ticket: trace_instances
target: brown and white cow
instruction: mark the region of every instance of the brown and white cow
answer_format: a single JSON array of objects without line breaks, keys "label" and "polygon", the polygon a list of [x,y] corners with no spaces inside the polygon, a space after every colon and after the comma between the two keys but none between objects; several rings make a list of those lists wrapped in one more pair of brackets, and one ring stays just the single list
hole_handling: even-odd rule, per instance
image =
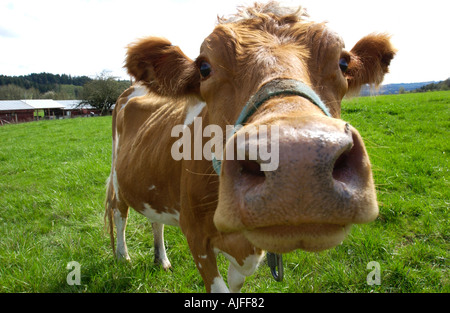
[{"label": "brown and white cow", "polygon": [[[149,218],[153,227],[156,260],[166,269],[171,266],[164,249],[163,224],[179,226],[186,237],[193,257],[208,292],[222,292],[228,289],[217,268],[216,255],[222,252],[230,262],[227,278],[230,291],[239,292],[246,277],[254,272],[266,251],[283,253],[295,250],[318,251],[336,246],[344,240],[352,225],[373,221],[379,213],[369,159],[359,132],[340,118],[342,98],[348,93],[358,91],[362,84],[380,84],[395,53],[387,34],[372,34],[361,39],[350,51],[345,51],[342,39],[324,24],[310,21],[303,9],[284,8],[275,2],[240,9],[236,15],[220,19],[214,30],[204,41],[197,59],[192,61],[178,48],[165,39],[152,37],[140,40],[129,46],[125,67],[138,83],[122,94],[115,107],[113,115],[113,147],[112,168],[108,183],[105,218],[109,223],[112,245],[118,259],[130,259],[124,238],[129,206]],[[234,125],[246,105],[265,93],[256,110],[247,114],[243,127],[223,138],[225,149],[237,149],[232,158],[223,158],[216,175],[211,158],[194,156],[194,143],[191,147],[192,157],[175,159],[172,153],[181,139],[172,132],[177,125],[189,130],[192,141],[209,125],[216,125],[225,132],[227,125]],[[246,157],[253,146],[258,145],[258,140],[248,140],[239,146],[233,142],[239,134],[250,129],[248,137],[262,125],[278,127],[278,167],[267,172],[262,169],[263,161]],[[311,91],[309,95],[284,90],[285,81],[295,82]],[[201,148],[211,139],[203,133]],[[114,243],[114,224],[117,230],[117,248]],[[244,159],[235,156],[240,153]]]}]

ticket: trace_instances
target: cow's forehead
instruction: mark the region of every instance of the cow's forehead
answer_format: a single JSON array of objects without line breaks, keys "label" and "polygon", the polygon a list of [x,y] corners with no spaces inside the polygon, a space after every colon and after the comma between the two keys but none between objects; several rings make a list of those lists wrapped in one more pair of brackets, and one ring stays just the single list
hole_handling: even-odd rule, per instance
[{"label": "cow's forehead", "polygon": [[[214,30],[204,41],[200,49],[201,53],[212,54],[216,55],[219,60],[223,61],[227,64],[234,61],[232,58],[237,57],[238,51],[246,55],[249,53],[254,54],[263,55],[259,49],[268,48],[268,52],[277,45],[283,46],[290,45],[292,52],[294,47],[299,51],[304,50],[298,55],[309,56],[314,59],[322,60],[327,58],[330,52],[333,54],[340,51],[346,47],[341,36],[328,27],[326,23],[318,23],[311,21],[299,20],[295,22],[290,21],[285,24],[280,25],[278,20],[270,19],[269,15],[269,19],[263,19],[255,18],[252,20],[248,19],[235,22],[228,22],[217,25]],[[268,25],[277,25],[276,29]]]},{"label": "cow's forehead", "polygon": [[219,18],[219,22],[216,26],[213,32],[205,41],[206,45],[211,44],[212,40],[216,44],[220,43],[213,39],[218,37],[219,41],[224,41],[225,47],[231,47],[236,44],[249,44],[254,36],[271,36],[278,39],[280,43],[284,43],[288,42],[301,44],[306,47],[318,47],[337,46],[341,48],[345,47],[342,37],[328,27],[327,22],[317,22],[310,20],[305,11],[301,8],[286,8],[285,7],[270,7],[261,9],[261,12],[255,12],[256,8],[247,8],[239,11],[239,13],[227,18]]},{"label": "cow's forehead", "polygon": [[227,17],[218,17],[218,25],[227,25],[237,29],[238,27],[245,31],[245,26],[250,27],[255,27],[267,30],[271,28],[266,25],[274,22],[280,26],[287,26],[292,28],[292,31],[303,32],[308,32],[307,30],[311,29],[315,32],[314,36],[323,37],[343,44],[341,37],[336,33],[330,30],[325,23],[317,23],[310,19],[305,8],[300,6],[290,7],[282,6],[276,2],[273,1],[266,4],[259,4],[255,3],[255,6],[247,7],[239,7],[238,12]]}]

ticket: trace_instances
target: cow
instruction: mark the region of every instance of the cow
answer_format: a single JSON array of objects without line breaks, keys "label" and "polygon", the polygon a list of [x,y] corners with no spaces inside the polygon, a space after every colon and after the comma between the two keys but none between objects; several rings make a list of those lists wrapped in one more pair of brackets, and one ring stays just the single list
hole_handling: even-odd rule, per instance
[{"label": "cow", "polygon": [[[237,14],[219,18],[214,30],[203,42],[197,60],[192,60],[167,39],[156,37],[143,38],[129,45],[124,66],[136,82],[120,96],[113,111],[112,124],[113,151],[111,172],[107,184],[105,219],[110,234],[113,251],[119,260],[130,260],[125,239],[125,230],[130,207],[149,219],[153,228],[155,259],[165,269],[172,268],[164,246],[163,225],[179,226],[184,235],[207,292],[239,292],[246,277],[252,274],[267,252],[281,254],[296,250],[319,251],[331,248],[341,243],[350,231],[352,224],[364,224],[375,220],[379,212],[369,158],[361,136],[355,128],[341,119],[341,101],[345,95],[357,93],[363,84],[380,85],[396,52],[390,41],[390,34],[373,33],[359,40],[351,50],[345,50],[343,40],[325,24],[312,21],[303,8],[289,8],[272,1],[239,8]],[[221,252],[229,262],[227,285],[218,270],[216,257]],[[264,149],[272,151],[273,164],[258,154]],[[212,136],[219,128],[224,133]]]}]

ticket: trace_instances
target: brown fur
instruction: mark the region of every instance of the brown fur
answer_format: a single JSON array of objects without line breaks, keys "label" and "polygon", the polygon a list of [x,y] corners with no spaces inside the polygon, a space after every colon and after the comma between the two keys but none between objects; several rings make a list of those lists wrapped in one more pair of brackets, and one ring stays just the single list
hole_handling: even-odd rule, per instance
[{"label": "brown fur", "polygon": [[184,96],[191,93],[197,94],[200,82],[195,65],[178,47],[174,46],[166,39],[154,37],[148,37],[140,40],[133,44],[129,45],[125,66],[130,74],[138,81],[144,83],[150,90],[162,95],[179,96]]},{"label": "brown fur", "polygon": [[361,86],[365,84],[380,85],[383,80],[385,74],[389,72],[388,66],[395,55],[397,50],[392,45],[390,41],[391,36],[387,34],[377,34],[373,33],[359,40],[351,50],[351,61],[349,65],[349,68],[346,74],[349,85],[350,92],[359,92]]},{"label": "brown fur", "polygon": [[[236,16],[221,19],[211,35],[206,38],[197,61],[190,60],[166,39],[148,37],[129,46],[126,64],[129,73],[150,90],[147,96],[133,98],[134,87],[124,93],[118,101],[113,116],[113,163],[108,186],[105,219],[109,221],[111,238],[114,246],[113,221],[117,218],[124,233],[129,206],[161,222],[178,224],[185,235],[196,264],[208,291],[217,285],[218,272],[214,249],[226,252],[232,263],[229,284],[239,286],[244,282],[240,275],[248,275],[255,269],[245,264],[251,256],[261,256],[263,248],[284,253],[298,248],[313,251],[329,248],[342,241],[353,223],[364,223],[374,220],[378,210],[369,159],[358,131],[339,119],[341,100],[349,90],[354,90],[366,83],[379,84],[395,52],[386,34],[365,36],[350,52],[345,51],[343,40],[323,23],[307,21],[305,10],[284,8],[273,1],[241,9]],[[214,124],[223,127],[233,124],[248,99],[266,82],[280,78],[288,78],[302,81],[311,86],[326,104],[333,117],[325,117],[320,109],[304,98],[293,96],[269,99],[248,121],[249,125],[280,125],[282,132],[280,139],[280,167],[276,171],[264,173],[264,179],[246,171],[245,165],[234,160],[224,160],[220,178],[214,173],[211,162],[205,159],[173,161],[170,151],[176,139],[170,136],[172,127],[183,123],[190,109],[201,100],[207,104],[199,115],[204,125]],[[203,61],[211,64],[212,71],[209,77],[202,79],[198,67]],[[349,70],[343,74],[339,67],[340,58],[348,58]],[[122,246],[119,253],[128,254]],[[194,129],[190,123],[191,137]],[[242,273],[236,276],[234,270]]]}]

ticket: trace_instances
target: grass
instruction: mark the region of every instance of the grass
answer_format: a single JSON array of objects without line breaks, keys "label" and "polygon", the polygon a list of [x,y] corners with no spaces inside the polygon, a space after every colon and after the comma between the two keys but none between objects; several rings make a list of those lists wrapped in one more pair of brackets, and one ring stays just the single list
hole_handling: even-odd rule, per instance
[{"label": "grass", "polygon": [[[115,262],[109,244],[109,238],[103,228],[103,206],[105,182],[110,170],[111,148],[111,117],[102,117],[38,122],[0,127],[0,292],[204,292],[203,283],[196,269],[184,237],[178,228],[166,227],[166,247],[174,270],[167,272],[153,264],[152,234],[145,218],[131,210],[127,233],[127,241],[132,262],[125,264]],[[450,292],[448,269],[449,247],[449,168],[450,91],[433,93],[357,98],[344,101],[342,117],[358,129],[364,138],[372,161],[380,208],[380,217],[371,224],[354,226],[350,236],[339,247],[319,253],[294,252],[284,255],[285,281],[277,284],[271,277],[268,267],[263,265],[244,283],[243,292]],[[81,286],[71,286],[65,281],[70,271],[65,268],[71,260],[81,264]],[[371,260],[380,264],[381,285],[367,285],[367,277],[372,270],[366,266]],[[219,255],[220,272],[226,277],[227,262]]]}]

